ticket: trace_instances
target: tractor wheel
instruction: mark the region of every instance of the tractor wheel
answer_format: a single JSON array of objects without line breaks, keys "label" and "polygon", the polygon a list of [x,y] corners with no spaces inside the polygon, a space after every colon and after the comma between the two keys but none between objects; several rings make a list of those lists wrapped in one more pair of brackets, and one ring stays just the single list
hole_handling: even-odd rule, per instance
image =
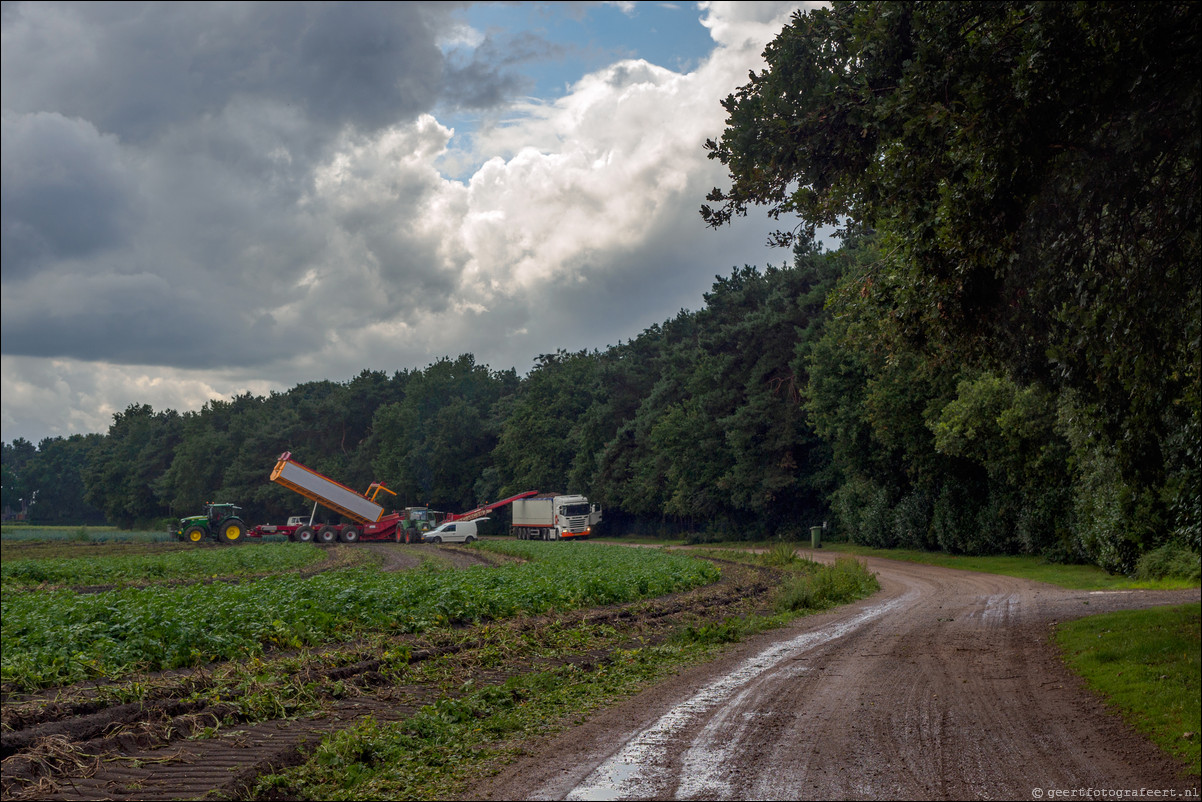
[{"label": "tractor wheel", "polygon": [[231,519],[221,523],[218,533],[218,540],[223,543],[228,544],[236,544],[242,541],[246,533],[246,526],[239,520]]},{"label": "tractor wheel", "polygon": [[317,531],[316,536],[318,542],[328,544],[336,541],[337,537],[337,528],[327,525],[322,527]]},{"label": "tractor wheel", "polygon": [[343,543],[350,544],[357,542],[360,536],[360,531],[355,526],[345,526],[341,532],[339,538]]},{"label": "tractor wheel", "polygon": [[199,543],[204,540],[208,533],[204,527],[194,525],[189,527],[184,533],[183,538],[185,540],[192,543]]},{"label": "tractor wheel", "polygon": [[315,537],[315,533],[312,527],[306,526],[302,526],[293,533],[293,538],[296,542],[307,543],[312,542]]}]

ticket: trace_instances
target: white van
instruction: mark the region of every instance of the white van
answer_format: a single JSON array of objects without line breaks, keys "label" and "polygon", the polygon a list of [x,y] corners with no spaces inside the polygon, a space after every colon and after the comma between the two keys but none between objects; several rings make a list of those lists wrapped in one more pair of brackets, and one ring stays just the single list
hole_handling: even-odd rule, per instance
[{"label": "white van", "polygon": [[489,520],[488,518],[479,518],[468,521],[459,521],[445,523],[424,534],[423,541],[427,543],[470,543],[478,539],[477,526],[479,522]]}]

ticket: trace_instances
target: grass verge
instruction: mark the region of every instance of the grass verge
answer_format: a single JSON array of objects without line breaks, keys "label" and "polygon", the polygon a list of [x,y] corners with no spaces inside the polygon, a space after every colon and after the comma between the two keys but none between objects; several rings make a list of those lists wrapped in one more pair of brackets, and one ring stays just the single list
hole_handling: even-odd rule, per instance
[{"label": "grass verge", "polygon": [[1199,731],[1200,709],[1199,687],[1202,683],[1202,605],[1190,605],[1108,613],[1058,625],[1055,637],[1071,669],[1083,677],[1090,687],[1105,697],[1127,720],[1173,756],[1183,761],[1186,770],[1195,778],[1202,774]]}]

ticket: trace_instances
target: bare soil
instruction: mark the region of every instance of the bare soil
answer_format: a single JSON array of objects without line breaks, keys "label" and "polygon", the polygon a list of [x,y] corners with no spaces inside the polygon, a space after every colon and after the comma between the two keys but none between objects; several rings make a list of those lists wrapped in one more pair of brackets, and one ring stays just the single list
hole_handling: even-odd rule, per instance
[{"label": "bare soil", "polygon": [[869,558],[883,591],[860,603],[806,619],[741,644],[720,660],[693,669],[527,751],[528,756],[471,792],[480,799],[1047,799],[1056,791],[1162,789],[1197,793],[1198,781],[1093,696],[1065,667],[1049,637],[1055,623],[1102,612],[1200,600],[1200,591],[1071,591],[1025,580]]}]

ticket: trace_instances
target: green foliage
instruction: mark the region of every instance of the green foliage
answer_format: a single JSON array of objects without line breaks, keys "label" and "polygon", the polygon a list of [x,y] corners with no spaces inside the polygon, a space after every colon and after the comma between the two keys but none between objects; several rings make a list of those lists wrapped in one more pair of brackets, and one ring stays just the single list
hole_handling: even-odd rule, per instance
[{"label": "green foliage", "polygon": [[0,617],[2,679],[30,689],[98,676],[113,676],[139,669],[167,669],[256,655],[273,648],[291,648],[351,640],[371,632],[411,632],[526,613],[617,603],[690,588],[717,579],[717,570],[707,562],[654,550],[579,544],[512,542],[487,545],[526,561],[497,568],[387,573],[361,568],[328,572],[310,577],[274,576],[247,583],[135,588],[82,596],[67,590],[36,593],[4,593]]},{"label": "green foliage", "polygon": [[708,623],[697,626],[688,625],[676,635],[676,640],[680,642],[712,645],[716,645],[737,642],[742,639],[744,632],[743,622],[739,619],[728,618],[718,623]]},{"label": "green foliage", "polygon": [[4,590],[41,584],[66,585],[93,585],[218,576],[247,575],[296,569],[325,559],[326,553],[307,544],[279,543],[248,548],[196,549],[153,555],[97,556],[66,558],[6,560],[0,566]]},{"label": "green foliage", "polygon": [[169,410],[156,414],[149,405],[135,405],[116,415],[107,436],[91,454],[84,481],[87,501],[103,510],[107,520],[124,528],[146,523],[169,512],[156,496],[155,486],[170,464],[180,439],[181,423],[179,413]]},{"label": "green foliage", "polygon": [[499,476],[505,476],[505,485],[497,490],[497,495],[504,496],[531,489],[540,489],[546,492],[589,493],[592,477],[592,463],[602,443],[588,431],[587,424],[595,422],[588,416],[588,411],[603,402],[599,375],[600,359],[597,353],[560,351],[539,356],[535,367],[521,384],[506,410],[492,458]]},{"label": "green foliage", "polygon": [[1180,578],[1196,584],[1202,580],[1202,564],[1199,553],[1173,543],[1168,543],[1141,556],[1138,561],[1135,572],[1136,578],[1143,580],[1153,580],[1167,578]]},{"label": "green foliage", "polygon": [[783,611],[816,611],[857,600],[878,591],[880,587],[875,575],[867,570],[866,565],[853,557],[840,557],[832,564],[812,564],[810,571],[787,577],[777,594],[777,608]]},{"label": "green foliage", "polygon": [[168,532],[166,525],[156,530],[119,530],[114,527],[69,527],[16,525],[10,524],[5,526],[0,537],[4,542],[53,542],[70,541],[85,542],[94,544],[120,542],[155,543],[175,541],[174,533]]},{"label": "green foliage", "polygon": [[789,567],[795,565],[799,559],[794,542],[776,541],[761,556],[761,560],[765,565],[777,567]]},{"label": "green foliage", "polygon": [[[621,424],[598,457],[597,489],[603,498],[618,500],[623,509],[640,516],[671,516],[712,532],[747,538],[789,527],[806,518],[821,520],[825,505],[827,448],[809,424],[799,400],[806,378],[806,354],[823,329],[823,300],[844,265],[839,256],[799,247],[792,267],[757,270],[746,266],[716,280],[700,313],[682,314],[617,351],[636,350],[660,370],[658,377],[637,375],[645,394],[640,404],[623,407],[633,417]],[[618,381],[617,369],[603,359],[602,384]]]},{"label": "green foliage", "polygon": [[429,505],[461,512],[476,506],[475,483],[489,465],[489,454],[496,445],[500,422],[493,417],[493,407],[516,390],[517,378],[513,371],[495,373],[486,366],[476,365],[473,356],[464,354],[454,361],[443,359],[408,377],[403,400],[377,408],[373,417],[371,445],[377,450],[370,467],[398,494],[397,506]]},{"label": "green foliage", "polygon": [[[833,500],[845,529],[861,541],[882,544],[901,538],[972,552],[1019,549],[1090,558],[1114,570],[1131,570],[1135,556],[1170,537],[1196,542],[1202,527],[1200,408],[1199,186],[1200,8],[1185,2],[1101,5],[1029,2],[930,4],[848,2],[798,15],[765,51],[768,67],[726,100],[727,126],[720,140],[706,146],[730,170],[730,189],[715,189],[702,216],[717,227],[758,204],[799,224],[776,238],[784,244],[813,234],[819,225],[843,225],[847,245],[860,249],[860,263],[828,297],[832,324],[812,352],[806,403],[817,431],[831,443],[841,486]],[[1088,419],[1067,422],[1059,413],[1068,398]],[[923,497],[934,500],[929,530],[922,533]],[[876,231],[871,248],[857,238]]]}]

